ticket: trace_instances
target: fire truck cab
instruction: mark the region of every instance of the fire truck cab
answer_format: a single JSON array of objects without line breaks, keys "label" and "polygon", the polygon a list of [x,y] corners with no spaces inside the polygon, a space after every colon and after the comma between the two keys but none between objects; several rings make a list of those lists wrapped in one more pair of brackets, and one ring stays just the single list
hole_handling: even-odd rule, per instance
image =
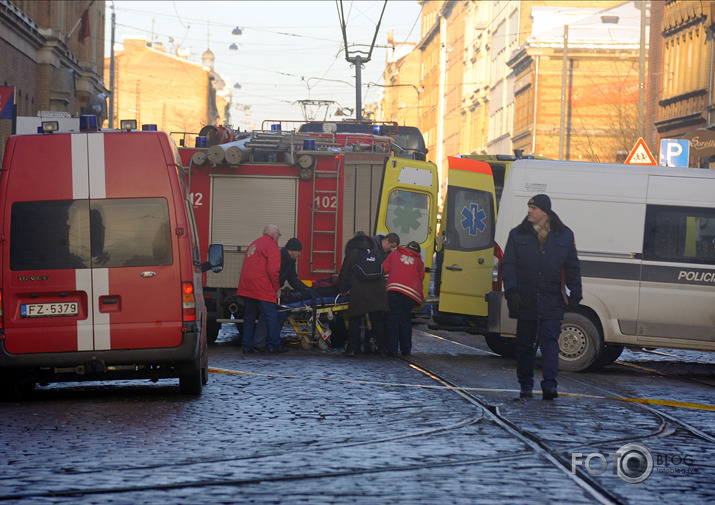
[{"label": "fire truck cab", "polygon": [[[207,273],[205,294],[209,315],[209,340],[215,340],[222,322],[230,321],[231,314],[240,319],[242,308],[235,295],[245,252],[251,242],[260,236],[265,225],[271,223],[279,226],[282,232],[279,247],[294,236],[304,244],[302,254],[298,260],[298,276],[308,283],[340,272],[345,243],[359,230],[371,235],[397,233],[403,244],[413,240],[420,244],[426,267],[431,269],[436,227],[439,183],[436,164],[411,157],[397,157],[405,150],[396,146],[392,137],[380,133],[342,132],[335,123],[321,123],[319,127],[303,128],[291,122],[268,122],[259,130],[228,135],[208,127],[196,138],[194,147],[186,147],[192,138],[179,133],[179,152],[185,167],[201,244],[223,243],[225,252],[225,267],[221,273]],[[212,145],[211,139],[226,137],[232,141]],[[423,289],[428,292],[429,275]]]}]

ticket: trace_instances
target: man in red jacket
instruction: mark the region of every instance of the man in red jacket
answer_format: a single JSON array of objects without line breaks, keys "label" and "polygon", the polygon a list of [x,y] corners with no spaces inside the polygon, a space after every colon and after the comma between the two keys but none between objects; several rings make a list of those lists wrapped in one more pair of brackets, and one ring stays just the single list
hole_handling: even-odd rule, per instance
[{"label": "man in red jacket", "polygon": [[412,326],[411,313],[414,306],[421,304],[423,297],[423,281],[425,274],[425,266],[421,256],[421,248],[417,242],[412,241],[405,247],[399,246],[391,252],[383,264],[383,270],[388,277],[387,282],[388,299],[390,307],[390,311],[386,319],[388,355],[395,355],[398,350],[398,345],[403,356],[411,355],[412,339]]},{"label": "man in red jacket", "polygon": [[267,340],[269,352],[285,352],[280,343],[280,331],[277,314],[277,304],[280,294],[279,277],[281,262],[281,254],[277,242],[281,234],[277,226],[270,224],[264,228],[263,235],[252,243],[246,252],[240,276],[237,295],[243,298],[245,307],[242,340],[243,353],[254,353],[254,333],[256,316],[260,307],[261,316],[268,329],[268,336]]}]

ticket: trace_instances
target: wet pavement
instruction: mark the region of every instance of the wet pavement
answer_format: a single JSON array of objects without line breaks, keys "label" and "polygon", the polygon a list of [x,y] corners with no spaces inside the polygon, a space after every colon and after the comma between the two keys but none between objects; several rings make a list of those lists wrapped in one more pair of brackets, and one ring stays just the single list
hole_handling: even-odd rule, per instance
[{"label": "wet pavement", "polygon": [[[200,398],[178,395],[178,381],[58,384],[40,388],[32,400],[0,405],[0,503],[220,504],[225,503],[329,504],[634,503],[705,503],[715,501],[715,413],[708,410],[613,400],[614,395],[713,405],[712,387],[702,383],[712,371],[711,354],[686,364],[697,371],[662,375],[615,364],[595,374],[561,374],[560,391],[567,394],[550,403],[539,398],[517,402],[513,362],[489,353],[481,337],[433,332],[416,325],[413,353],[409,360],[380,357],[346,358],[337,350],[304,350],[294,344],[286,354],[245,354],[229,343],[233,336],[226,324],[218,343],[210,349],[211,378]],[[649,478],[633,485],[614,475],[610,454],[632,441],[646,445],[655,461]],[[602,475],[592,475],[580,464],[575,475],[571,471],[572,454],[581,452],[583,459],[598,451],[610,464]],[[449,382],[441,382],[421,372],[422,368]],[[448,384],[462,386],[464,391],[454,391]],[[638,366],[652,369],[652,360]]]}]

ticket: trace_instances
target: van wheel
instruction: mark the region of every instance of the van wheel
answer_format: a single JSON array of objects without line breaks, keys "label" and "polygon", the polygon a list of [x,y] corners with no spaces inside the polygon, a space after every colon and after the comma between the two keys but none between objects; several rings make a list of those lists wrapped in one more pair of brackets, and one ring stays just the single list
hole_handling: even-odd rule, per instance
[{"label": "van wheel", "polygon": [[503,337],[495,333],[490,333],[485,336],[485,340],[488,347],[494,352],[504,357],[511,358],[515,358],[516,338],[511,338]]},{"label": "van wheel", "polygon": [[604,345],[602,336],[592,321],[582,314],[571,312],[566,312],[561,325],[561,332],[559,338],[559,351],[560,355],[559,368],[566,371],[584,371],[595,364]]},{"label": "van wheel", "polygon": [[203,383],[202,359],[200,355],[195,361],[191,371],[181,375],[179,378],[180,393],[195,396],[201,395]]}]

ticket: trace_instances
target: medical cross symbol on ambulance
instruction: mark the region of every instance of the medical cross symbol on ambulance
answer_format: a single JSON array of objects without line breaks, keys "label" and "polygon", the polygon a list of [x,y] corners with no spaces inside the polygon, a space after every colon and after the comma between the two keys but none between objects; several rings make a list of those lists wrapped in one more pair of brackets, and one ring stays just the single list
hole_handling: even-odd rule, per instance
[{"label": "medical cross symbol on ambulance", "polygon": [[475,236],[485,230],[486,226],[485,222],[486,218],[486,212],[482,209],[480,209],[478,204],[472,203],[471,205],[463,207],[461,214],[464,218],[461,222],[463,229],[468,230],[469,236]]}]

